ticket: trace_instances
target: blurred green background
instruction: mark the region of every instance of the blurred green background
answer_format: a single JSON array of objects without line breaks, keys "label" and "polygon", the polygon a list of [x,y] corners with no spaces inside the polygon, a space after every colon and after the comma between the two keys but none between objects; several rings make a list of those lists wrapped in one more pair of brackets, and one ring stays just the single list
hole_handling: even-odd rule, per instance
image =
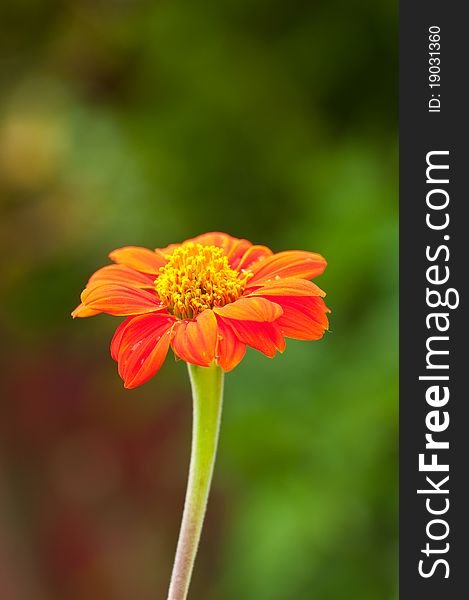
[{"label": "blurred green background", "polygon": [[119,319],[106,316],[73,322],[69,315],[90,273],[107,262],[107,252],[123,245],[161,246],[214,229],[280,249],[308,249],[325,255],[330,266],[317,282],[328,292],[332,331],[321,342],[288,342],[286,352],[272,361],[253,350],[226,379],[225,408],[213,491],[192,587],[192,600],[389,599],[396,597],[397,541],[397,149],[396,117],[397,5],[393,0],[350,2],[339,0],[283,2],[276,0],[179,1],[121,0],[18,0],[0,5],[0,104],[1,384],[3,391],[0,407],[0,598],[7,600],[145,600],[165,597],[182,509],[190,447],[191,401],[185,366],[169,357],[159,375],[139,389],[124,391],[107,346]]}]

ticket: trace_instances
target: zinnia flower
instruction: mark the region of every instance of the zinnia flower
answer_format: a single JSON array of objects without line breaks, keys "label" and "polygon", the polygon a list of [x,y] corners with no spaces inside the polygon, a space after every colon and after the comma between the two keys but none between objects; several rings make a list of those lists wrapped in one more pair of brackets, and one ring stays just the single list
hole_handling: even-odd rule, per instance
[{"label": "zinnia flower", "polygon": [[286,337],[305,340],[320,339],[328,327],[327,308],[323,300],[325,293],[309,280],[325,271],[326,262],[320,255],[304,251],[287,251],[274,254],[269,248],[221,233],[208,233],[155,251],[131,246],[112,251],[109,256],[116,264],[105,266],[93,274],[81,296],[81,304],[71,313],[75,317],[93,316],[102,312],[127,318],[117,329],[111,343],[111,352],[126,388],[133,388],[147,381],[159,370],[171,345],[176,356],[187,362],[193,397],[193,434],[189,477],[182,521],[167,600],[186,600],[204,518],[216,454],[222,408],[224,371],[231,371],[242,359],[248,345],[271,357],[284,350]]},{"label": "zinnia flower", "polygon": [[215,362],[225,371],[231,371],[242,359],[248,345],[271,357],[285,349],[285,339],[314,340],[321,338],[328,327],[327,308],[323,300],[325,293],[310,280],[325,271],[326,260],[318,254],[304,251],[288,251],[273,253],[269,248],[222,233],[207,233],[183,242],[154,250],[131,246],[116,249],[108,255],[116,264],[104,266],[93,274],[81,296],[81,303],[71,314],[75,317],[87,317],[102,313],[128,317],[116,331],[111,343],[111,356],[117,361],[119,373],[126,388],[133,388],[149,380],[160,368],[171,346],[176,356],[191,364],[206,367]]}]

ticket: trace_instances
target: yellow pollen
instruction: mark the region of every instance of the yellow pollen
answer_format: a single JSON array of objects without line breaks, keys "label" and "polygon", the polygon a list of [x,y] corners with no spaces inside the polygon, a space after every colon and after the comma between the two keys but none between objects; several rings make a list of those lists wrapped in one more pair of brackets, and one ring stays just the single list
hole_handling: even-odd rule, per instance
[{"label": "yellow pollen", "polygon": [[223,249],[213,246],[205,246],[198,243],[189,242],[173,250],[172,254],[165,255],[168,260],[166,265],[160,268],[160,275],[155,281],[155,289],[161,301],[165,303],[169,311],[180,319],[191,319],[207,308],[219,307],[237,300],[242,294],[247,281],[253,274],[248,272],[239,272],[231,268]]}]

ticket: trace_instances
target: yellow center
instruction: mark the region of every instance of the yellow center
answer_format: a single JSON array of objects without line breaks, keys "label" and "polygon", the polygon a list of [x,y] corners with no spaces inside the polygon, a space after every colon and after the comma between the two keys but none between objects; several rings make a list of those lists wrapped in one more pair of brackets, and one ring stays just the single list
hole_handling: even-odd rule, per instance
[{"label": "yellow center", "polygon": [[228,260],[222,249],[215,246],[204,246],[198,243],[189,242],[173,250],[173,254],[165,256],[168,260],[167,264],[160,268],[160,274],[155,283],[155,289],[161,301],[165,303],[169,311],[177,317],[183,319],[191,319],[204,310],[218,306],[223,306],[238,299],[242,295],[247,279],[253,274],[245,272],[240,273],[230,267]]}]

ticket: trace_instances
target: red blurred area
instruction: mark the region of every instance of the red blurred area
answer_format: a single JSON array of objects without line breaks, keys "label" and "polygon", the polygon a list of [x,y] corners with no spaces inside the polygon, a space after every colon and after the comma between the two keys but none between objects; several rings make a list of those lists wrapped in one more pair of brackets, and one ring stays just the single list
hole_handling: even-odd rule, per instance
[{"label": "red blurred area", "polygon": [[[158,402],[146,400],[146,395],[123,392],[115,374],[116,399],[102,384],[102,364],[94,368],[92,358],[76,368],[76,357],[62,340],[42,348],[40,356],[29,353],[7,365],[3,382],[8,402],[3,408],[3,417],[0,427],[1,450],[0,531],[0,598],[11,600],[60,599],[121,600],[163,597],[171,566],[169,560],[176,542],[186,474],[181,468],[189,454],[190,432],[190,396],[158,392]],[[60,354],[60,370],[56,365]],[[27,580],[29,589],[22,589]],[[211,518],[216,519],[216,508]]]}]

